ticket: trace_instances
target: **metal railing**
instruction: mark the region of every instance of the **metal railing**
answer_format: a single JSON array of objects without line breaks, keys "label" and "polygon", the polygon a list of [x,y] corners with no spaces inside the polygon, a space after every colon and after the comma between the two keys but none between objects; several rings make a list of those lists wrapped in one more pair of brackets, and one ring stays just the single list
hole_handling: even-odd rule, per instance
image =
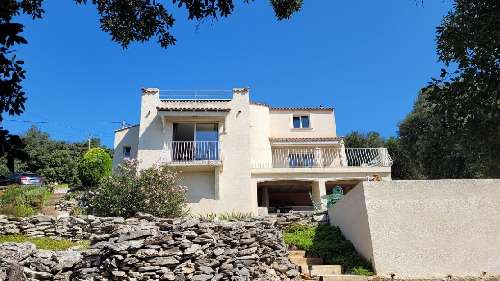
[{"label": "metal railing", "polygon": [[392,160],[386,148],[315,148],[307,147],[303,148],[287,147],[281,147],[277,148],[272,148],[272,162],[262,163],[253,163],[253,168],[325,168],[329,167],[333,168],[344,167],[390,167],[392,164]]},{"label": "metal railing", "polygon": [[232,100],[232,90],[160,90],[160,100],[178,100],[182,101],[203,100]]},{"label": "metal railing", "polygon": [[166,146],[162,153],[161,161],[166,163],[183,164],[183,163],[188,164],[207,164],[218,163],[221,159],[221,146],[219,141],[171,141],[167,142]]}]

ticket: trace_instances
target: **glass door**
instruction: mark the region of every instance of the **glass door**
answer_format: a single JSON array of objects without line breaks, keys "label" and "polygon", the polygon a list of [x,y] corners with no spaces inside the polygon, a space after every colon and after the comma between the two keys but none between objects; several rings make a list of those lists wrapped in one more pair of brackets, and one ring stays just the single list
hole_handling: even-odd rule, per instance
[{"label": "glass door", "polygon": [[173,123],[173,140],[172,144],[173,160],[181,161],[196,160],[218,160],[219,156],[218,145],[218,123]]},{"label": "glass door", "polygon": [[196,159],[199,160],[218,160],[218,124],[214,123],[197,123],[195,127]]},{"label": "glass door", "polygon": [[195,156],[195,147],[194,143],[195,137],[195,123],[174,123],[173,128],[172,157],[174,161],[183,161],[194,160]]}]

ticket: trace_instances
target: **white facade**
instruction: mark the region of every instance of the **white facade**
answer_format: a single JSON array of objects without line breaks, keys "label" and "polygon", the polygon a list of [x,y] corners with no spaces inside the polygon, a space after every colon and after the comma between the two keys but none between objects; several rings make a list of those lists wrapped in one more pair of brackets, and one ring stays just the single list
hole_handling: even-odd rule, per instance
[{"label": "white facade", "polygon": [[251,102],[248,89],[233,89],[232,96],[226,99],[172,99],[161,99],[159,89],[146,89],[142,91],[140,125],[121,129],[115,132],[115,145],[114,166],[118,165],[125,157],[138,159],[140,168],[146,168],[156,164],[170,164],[182,171],[182,183],[188,187],[191,212],[195,214],[222,213],[230,212],[253,213],[308,209],[312,206],[311,198],[319,202],[332,186],[352,187],[360,181],[373,177],[390,180],[390,167],[392,160],[384,148],[366,149],[352,149],[344,147],[342,139],[337,137],[334,112],[332,108],[278,108]]}]

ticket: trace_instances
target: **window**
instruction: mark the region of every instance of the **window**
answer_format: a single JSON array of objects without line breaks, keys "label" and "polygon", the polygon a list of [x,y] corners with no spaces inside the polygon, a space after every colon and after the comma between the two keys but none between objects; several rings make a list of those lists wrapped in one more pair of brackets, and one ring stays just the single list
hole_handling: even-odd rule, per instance
[{"label": "window", "polygon": [[309,116],[305,115],[303,116],[293,116],[293,128],[310,128],[310,123]]},{"label": "window", "polygon": [[131,147],[129,146],[124,146],[123,148],[123,152],[124,158],[130,158],[131,154]]}]

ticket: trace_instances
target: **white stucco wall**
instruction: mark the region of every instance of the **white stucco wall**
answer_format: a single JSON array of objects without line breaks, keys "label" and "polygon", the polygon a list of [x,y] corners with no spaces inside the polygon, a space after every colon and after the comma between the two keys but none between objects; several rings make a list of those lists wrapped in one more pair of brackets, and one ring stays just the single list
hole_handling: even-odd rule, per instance
[{"label": "white stucco wall", "polygon": [[223,163],[219,175],[219,191],[221,212],[254,212],[256,205],[253,201],[253,191],[251,187],[250,168],[250,104],[248,90],[240,89],[234,92],[233,97],[230,103],[230,110],[225,119],[225,126],[224,131],[220,136],[223,154]]},{"label": "white stucco wall", "polygon": [[[334,112],[329,110],[312,110],[306,111],[292,110],[288,111],[282,110],[270,110],[270,119],[271,127],[270,136],[277,138],[303,138],[310,137],[308,138],[329,137],[336,137],[336,128]],[[310,129],[294,129],[292,125],[292,118],[296,115],[310,115]]]},{"label": "white stucco wall", "polygon": [[207,171],[203,172],[182,172],[180,178],[180,184],[188,187],[187,197],[189,209],[192,214],[201,214],[218,213],[218,206],[215,171]]},{"label": "white stucco wall", "polygon": [[127,146],[131,146],[131,152],[130,159],[137,159],[138,148],[139,132],[139,126],[133,126],[128,128],[116,131],[115,133],[114,146],[113,165],[113,169],[117,167],[124,159],[123,151],[123,147]]},{"label": "white stucco wall", "polygon": [[158,89],[147,89],[142,92],[141,101],[140,123],[138,147],[139,151],[138,154],[139,168],[141,169],[149,167],[155,164],[159,163],[161,155],[159,152],[164,148],[166,137],[166,130],[163,129],[163,124],[156,108],[160,104],[159,91]]},{"label": "white stucco wall", "polygon": [[256,105],[250,104],[250,151],[250,156],[252,167],[260,163],[272,163],[272,156],[271,147],[269,139],[270,135],[270,118],[269,107],[260,105]]},{"label": "white stucco wall", "polygon": [[[362,244],[371,244],[373,251],[371,257],[377,274],[387,276],[394,272],[397,277],[442,278],[448,275],[457,276],[479,276],[484,272],[493,275],[500,275],[500,180],[434,180],[430,181],[409,181],[363,182],[350,192],[363,193],[364,197],[347,196],[330,211],[332,223],[340,227],[347,238],[353,242],[357,248],[362,249]],[[364,241],[353,234],[353,223],[349,218],[355,210],[365,209],[369,232],[364,227],[355,229],[358,236],[370,237],[370,241]],[[370,259],[370,255],[364,250],[359,251]],[[361,215],[351,219],[363,219]],[[361,236],[358,232],[364,232]]]}]

